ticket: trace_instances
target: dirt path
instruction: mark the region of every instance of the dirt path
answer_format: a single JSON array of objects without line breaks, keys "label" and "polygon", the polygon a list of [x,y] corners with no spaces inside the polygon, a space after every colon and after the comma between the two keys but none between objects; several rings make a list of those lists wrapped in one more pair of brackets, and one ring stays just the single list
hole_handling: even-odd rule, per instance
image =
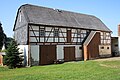
[{"label": "dirt path", "polygon": [[120,60],[120,57],[110,57],[112,58],[107,58],[97,59],[94,61],[109,61]]}]

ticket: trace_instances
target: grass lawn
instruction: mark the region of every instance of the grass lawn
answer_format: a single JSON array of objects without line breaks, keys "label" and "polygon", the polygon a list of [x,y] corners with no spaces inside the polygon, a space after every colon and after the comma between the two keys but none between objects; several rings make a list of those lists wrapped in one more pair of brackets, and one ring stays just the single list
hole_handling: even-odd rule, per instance
[{"label": "grass lawn", "polygon": [[44,66],[36,66],[28,68],[9,69],[2,67],[0,67],[0,80],[120,80],[120,61],[89,61],[83,62],[85,61],[81,61],[77,62],[70,62],[62,64],[56,64]]}]

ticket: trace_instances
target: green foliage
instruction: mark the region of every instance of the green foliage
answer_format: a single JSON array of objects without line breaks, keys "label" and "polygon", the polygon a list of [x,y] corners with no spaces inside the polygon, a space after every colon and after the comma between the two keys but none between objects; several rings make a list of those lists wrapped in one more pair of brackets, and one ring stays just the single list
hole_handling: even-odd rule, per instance
[{"label": "green foliage", "polygon": [[11,41],[15,39],[12,39],[14,38],[8,37],[6,39],[5,46],[6,50],[7,49]]},{"label": "green foliage", "polygon": [[[89,61],[83,62],[85,61],[80,61],[78,62],[70,62],[62,64],[58,64],[43,66],[36,66],[28,68],[19,68],[11,70],[6,68],[4,70],[1,66],[0,71],[0,79],[3,80],[120,80],[120,61],[105,61],[101,62],[95,61]],[[115,67],[109,67],[110,65],[113,66],[117,66]],[[106,65],[107,66],[102,66],[102,65]]]},{"label": "green foliage", "polygon": [[0,52],[6,52],[8,50],[4,49],[6,50],[0,50]]},{"label": "green foliage", "polygon": [[2,48],[3,44],[6,40],[7,37],[6,36],[3,30],[1,25],[2,25],[0,22],[0,51]]},{"label": "green foliage", "polygon": [[21,56],[19,55],[22,53],[19,53],[19,49],[17,44],[16,41],[12,40],[6,51],[6,55],[4,57],[4,65],[5,63],[8,67],[8,68],[12,69],[17,67],[21,65],[23,60]]}]

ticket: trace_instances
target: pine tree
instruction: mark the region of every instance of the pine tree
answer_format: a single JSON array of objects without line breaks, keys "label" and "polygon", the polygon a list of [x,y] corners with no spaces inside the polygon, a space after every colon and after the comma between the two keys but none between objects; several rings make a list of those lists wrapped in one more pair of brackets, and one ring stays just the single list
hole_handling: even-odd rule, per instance
[{"label": "pine tree", "polygon": [[12,69],[17,67],[21,65],[23,60],[21,56],[19,55],[22,53],[19,53],[19,49],[17,44],[15,40],[12,40],[6,51],[6,54],[4,58],[4,65],[5,63],[8,67],[8,68]]}]

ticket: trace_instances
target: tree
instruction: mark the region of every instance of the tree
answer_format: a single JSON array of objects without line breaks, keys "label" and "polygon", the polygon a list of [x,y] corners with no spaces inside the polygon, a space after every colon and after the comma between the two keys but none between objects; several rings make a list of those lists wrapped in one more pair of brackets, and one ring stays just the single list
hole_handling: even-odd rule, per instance
[{"label": "tree", "polygon": [[17,67],[21,65],[23,60],[22,58],[23,57],[19,55],[23,53],[19,53],[19,49],[17,44],[15,40],[12,40],[6,51],[6,55],[4,57],[4,64],[6,64],[10,70],[11,69],[12,69]]},{"label": "tree", "polygon": [[6,41],[6,37],[7,38],[2,28],[2,25],[0,21],[0,51],[3,45]]},{"label": "tree", "polygon": [[13,39],[14,40],[13,38],[9,37],[7,37],[6,39],[5,46],[6,50]]}]

